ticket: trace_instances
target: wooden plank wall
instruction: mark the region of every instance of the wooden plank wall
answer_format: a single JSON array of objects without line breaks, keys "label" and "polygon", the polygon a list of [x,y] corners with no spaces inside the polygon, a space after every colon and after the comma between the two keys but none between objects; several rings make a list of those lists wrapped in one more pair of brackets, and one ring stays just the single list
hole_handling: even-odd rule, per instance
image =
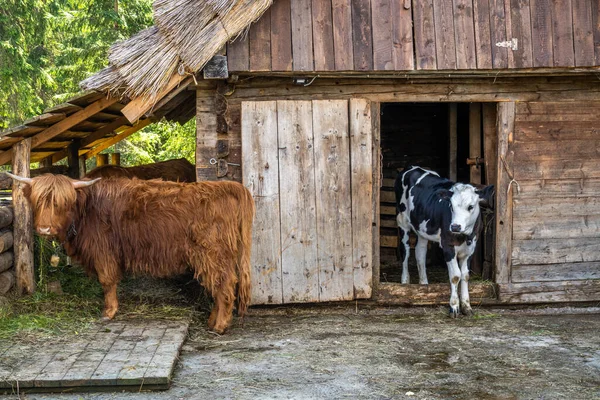
[{"label": "wooden plank wall", "polygon": [[[547,67],[582,67],[600,65],[600,29],[597,0],[446,0],[440,1],[422,0],[275,0],[274,5],[250,29],[249,35],[239,38],[228,46],[229,69],[233,72],[285,71],[369,71],[464,70]],[[495,46],[499,42],[503,42],[516,38],[519,46],[515,49]]]},{"label": "wooden plank wall", "polygon": [[[539,102],[517,103],[515,118],[512,167],[514,171],[514,180],[518,183],[520,190],[514,190],[513,224],[510,281],[512,286],[507,292],[520,296],[533,296],[525,290],[531,282],[559,282],[565,285],[586,285],[586,281],[600,278],[600,152],[600,112],[600,101],[583,102]],[[567,291],[561,294],[563,300],[572,300]],[[591,300],[587,291],[587,299]]]}]

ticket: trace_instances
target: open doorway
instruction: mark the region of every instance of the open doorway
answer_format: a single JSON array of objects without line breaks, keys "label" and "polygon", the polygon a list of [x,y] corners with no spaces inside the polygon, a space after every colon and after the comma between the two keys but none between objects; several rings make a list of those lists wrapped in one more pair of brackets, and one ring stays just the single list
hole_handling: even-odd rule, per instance
[{"label": "open doorway", "polygon": [[[381,145],[383,182],[380,194],[380,282],[400,283],[401,279],[401,267],[397,260],[396,249],[398,243],[395,204],[394,181],[399,172],[409,166],[420,166],[437,172],[440,176],[459,182],[479,184],[494,184],[496,179],[495,157],[496,151],[495,104],[469,103],[381,103]],[[493,211],[481,209],[485,228],[471,263],[472,280],[492,280],[494,236]],[[446,283],[449,275],[438,243],[430,242],[427,254],[427,274],[430,283]],[[416,243],[416,236],[411,233],[409,265],[411,283],[418,283],[418,274],[413,250]]]}]

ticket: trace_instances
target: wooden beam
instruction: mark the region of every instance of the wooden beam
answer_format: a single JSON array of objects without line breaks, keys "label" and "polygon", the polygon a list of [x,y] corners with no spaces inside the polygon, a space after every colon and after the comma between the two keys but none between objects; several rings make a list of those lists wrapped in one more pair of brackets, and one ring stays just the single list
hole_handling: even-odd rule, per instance
[{"label": "wooden beam", "polygon": [[[30,204],[24,193],[25,184],[14,180],[12,194],[13,200],[14,218],[13,222],[14,254],[14,262],[17,284],[17,293],[20,295],[24,293],[29,294],[35,292],[34,265],[33,220],[33,212]],[[30,173],[30,152],[32,139],[26,139],[14,145],[13,149],[14,153],[14,157],[12,165],[12,170],[14,174],[24,177],[29,177]]]},{"label": "wooden beam", "polygon": [[78,154],[80,146],[81,140],[74,140],[69,146],[67,150],[68,154],[68,174],[71,178],[76,179],[80,179],[79,160],[79,156]]},{"label": "wooden beam", "polygon": [[113,153],[111,154],[110,155],[110,164],[115,165],[120,165],[121,163],[120,156],[122,155],[119,153]]},{"label": "wooden beam", "polygon": [[154,105],[150,111],[146,113],[147,118],[152,116],[161,117],[165,114],[159,111],[181,93],[187,90],[188,86],[190,86],[193,80],[192,77],[188,77],[188,79],[184,81],[180,85],[165,96]]},{"label": "wooden beam", "polygon": [[448,176],[450,180],[455,181],[457,180],[457,123],[457,103],[450,103],[448,106],[448,118],[449,140],[449,163]]},{"label": "wooden beam", "polygon": [[[106,135],[116,131],[123,126],[128,124],[127,118],[122,117],[108,124],[84,138],[80,141],[80,148],[84,148],[101,139],[105,137]],[[56,153],[52,156],[54,164],[68,156],[67,148],[61,151]]]},{"label": "wooden beam", "polygon": [[154,121],[151,117],[138,122],[136,125],[135,125],[127,129],[115,136],[101,143],[97,146],[81,155],[85,155],[85,158],[88,159],[92,157],[111,146],[128,137],[134,133],[142,129],[150,124]]},{"label": "wooden beam", "polygon": [[[64,132],[98,112],[119,101],[115,98],[106,98],[104,97],[79,111],[47,128],[31,138],[31,149],[35,148]],[[14,147],[0,154],[0,165],[3,165],[7,163],[12,159]]]},{"label": "wooden beam", "polygon": [[512,148],[516,105],[515,102],[505,102],[503,103],[498,103],[497,122],[498,138],[498,159],[497,163],[498,179],[498,185],[496,189],[496,275],[495,282],[504,284],[510,282],[512,243],[513,195],[514,185],[512,185],[514,152]]},{"label": "wooden beam", "polygon": [[[154,105],[184,81],[186,76],[175,73],[166,86],[158,95],[154,97],[142,96],[134,99],[124,107],[121,111],[126,118],[132,123],[136,122],[140,117],[153,108]],[[185,88],[189,83],[181,85]]]},{"label": "wooden beam", "polygon": [[109,164],[108,163],[108,154],[102,153],[104,154],[97,154],[96,157],[96,167],[98,167]]},{"label": "wooden beam", "polygon": [[[481,131],[482,133],[481,124],[481,103],[471,103],[469,111],[469,158],[477,160],[481,158]],[[476,163],[476,165],[470,165],[470,183],[482,184],[482,164]]]}]

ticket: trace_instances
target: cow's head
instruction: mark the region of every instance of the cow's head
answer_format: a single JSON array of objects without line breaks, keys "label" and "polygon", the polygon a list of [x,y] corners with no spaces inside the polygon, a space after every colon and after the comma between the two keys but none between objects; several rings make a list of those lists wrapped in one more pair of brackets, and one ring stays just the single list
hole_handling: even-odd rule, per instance
[{"label": "cow's head", "polygon": [[36,232],[41,235],[56,237],[66,237],[66,233],[74,218],[77,198],[77,190],[92,185],[102,178],[86,181],[74,180],[62,175],[45,174],[34,178],[26,178],[8,173],[6,174],[16,180],[26,184],[24,193],[32,205],[34,213],[34,224]]},{"label": "cow's head", "polygon": [[476,189],[475,187],[469,184],[456,183],[450,190],[445,192],[444,196],[449,200],[452,212],[452,216],[449,228],[450,232],[469,235],[472,233],[480,212],[480,204],[488,204],[494,192],[493,186],[489,186],[481,190]]}]

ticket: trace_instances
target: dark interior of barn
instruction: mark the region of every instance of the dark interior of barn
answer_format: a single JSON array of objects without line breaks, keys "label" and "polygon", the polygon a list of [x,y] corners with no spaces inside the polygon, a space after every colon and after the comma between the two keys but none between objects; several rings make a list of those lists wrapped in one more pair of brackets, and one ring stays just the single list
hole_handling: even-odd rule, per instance
[{"label": "dark interior of barn", "polygon": [[[395,219],[395,196],[393,188],[395,178],[400,171],[407,166],[416,165],[435,171],[442,177],[449,178],[454,174],[458,182],[470,182],[470,168],[466,161],[469,156],[470,128],[470,103],[382,103],[381,108],[381,143],[383,183],[380,193],[380,253],[381,257],[380,282],[401,282],[401,265],[397,260],[396,252],[397,240],[397,227]],[[437,243],[429,242],[429,249],[427,253],[427,274],[430,283],[446,283],[449,275],[441,251]],[[417,236],[413,233],[410,240],[411,252],[409,260],[410,283],[418,283],[418,276],[414,251]],[[479,246],[471,265],[471,272],[476,280],[481,274],[482,268],[483,246]],[[450,144],[452,136],[455,144]],[[484,169],[483,164],[477,168]]]}]

